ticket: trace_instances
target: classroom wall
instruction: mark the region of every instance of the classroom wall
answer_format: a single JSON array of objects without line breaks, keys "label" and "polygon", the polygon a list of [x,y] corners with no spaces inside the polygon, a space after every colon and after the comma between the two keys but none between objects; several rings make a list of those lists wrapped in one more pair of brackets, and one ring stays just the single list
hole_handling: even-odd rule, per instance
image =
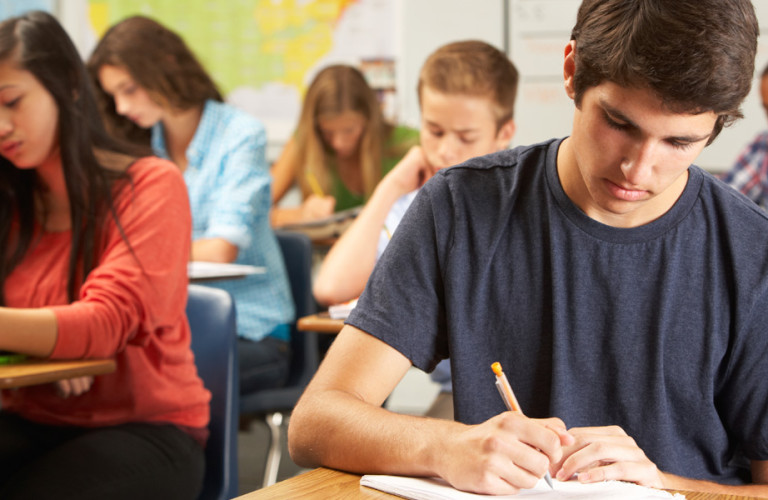
[{"label": "classroom wall", "polygon": [[[474,2],[455,0],[414,0],[404,7],[403,16],[400,20],[403,29],[398,70],[402,88],[415,88],[419,67],[430,51],[446,41],[466,38],[478,38],[506,50],[520,72],[521,77],[515,116],[518,128],[512,145],[529,144],[570,134],[574,103],[564,93],[562,78],[563,49],[568,42],[580,0],[485,0]],[[768,127],[759,96],[759,76],[768,59],[768,0],[753,0],[761,29],[753,88],[743,106],[744,118],[722,132],[713,144],[707,147],[697,160],[697,164],[711,171],[719,172],[729,168],[742,148],[760,131]],[[418,123],[418,104],[414,93],[410,99],[406,93],[402,103],[401,116],[409,123]],[[440,22],[435,22],[438,11]]]},{"label": "classroom wall", "polygon": [[[326,0],[325,5],[341,5],[352,14],[340,16],[338,25],[329,27],[344,35],[333,35],[334,42],[326,55],[304,69],[303,78],[304,86],[322,65],[337,62],[354,63],[364,57],[393,57],[396,87],[393,116],[402,123],[417,126],[419,121],[418,99],[415,91],[419,68],[429,53],[444,43],[460,39],[482,39],[506,51],[522,73],[516,112],[518,128],[513,145],[528,144],[569,134],[573,105],[562,89],[562,50],[568,40],[580,0],[480,0],[471,2],[464,0]],[[705,149],[696,163],[711,171],[724,171],[732,164],[742,147],[767,125],[757,89],[759,75],[768,57],[768,0],[753,0],[761,27],[754,88],[743,105],[744,119],[724,130],[714,143]],[[293,129],[304,87],[273,86],[262,98],[253,98],[265,87],[241,88],[229,93],[231,101],[265,120],[270,143],[269,158],[274,159]],[[93,9],[114,9],[118,6],[134,5],[137,11],[151,12],[153,6],[169,4],[162,0],[38,0],[55,6],[58,14],[83,53],[89,52],[97,37],[92,28]],[[219,0],[217,9],[234,4],[258,7],[266,2],[277,10],[324,4],[318,0]],[[205,16],[205,12],[197,13],[186,8],[185,15]],[[225,34],[228,19],[218,19]],[[27,0],[16,0],[15,4],[24,4]]]}]

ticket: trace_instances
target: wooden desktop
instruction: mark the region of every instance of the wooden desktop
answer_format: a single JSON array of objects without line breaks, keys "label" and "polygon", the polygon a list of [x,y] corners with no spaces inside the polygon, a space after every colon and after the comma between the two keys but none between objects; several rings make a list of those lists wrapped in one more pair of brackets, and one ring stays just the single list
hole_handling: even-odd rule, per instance
[{"label": "wooden desktop", "polygon": [[53,382],[59,380],[85,376],[94,376],[114,372],[116,368],[115,360],[109,359],[69,360],[55,360],[31,359],[25,361],[0,366],[0,389],[5,389],[40,384]]},{"label": "wooden desktop", "polygon": [[[399,497],[359,485],[360,475],[347,473],[324,468],[318,468],[262,489],[237,497],[237,500],[295,499],[310,500],[323,500],[331,498],[339,500],[392,500]],[[687,500],[757,500],[757,497],[750,497],[733,495],[686,491],[669,491],[684,494]]]},{"label": "wooden desktop", "polygon": [[327,312],[323,312],[315,314],[302,317],[297,320],[297,329],[301,331],[310,331],[327,334],[336,334],[340,332],[344,325],[344,319],[332,319]]}]

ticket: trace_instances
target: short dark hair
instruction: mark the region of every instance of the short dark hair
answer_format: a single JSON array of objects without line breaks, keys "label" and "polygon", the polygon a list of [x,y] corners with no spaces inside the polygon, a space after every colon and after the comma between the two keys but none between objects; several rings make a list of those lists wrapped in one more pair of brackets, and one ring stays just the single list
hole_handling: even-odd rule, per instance
[{"label": "short dark hair", "polygon": [[675,112],[699,113],[711,111],[718,115],[710,143],[724,127],[741,117],[740,105],[749,92],[753,75],[759,29],[752,3],[748,0],[584,0],[580,6],[571,37],[576,43],[574,84],[575,102],[578,107],[585,91],[607,80],[625,87],[648,88],[658,96],[667,108]]},{"label": "short dark hair", "polygon": [[511,60],[500,50],[485,42],[476,40],[468,40],[450,43],[440,47],[428,57],[421,69],[418,85],[418,93],[420,100],[424,85],[443,94],[460,94],[489,98],[493,104],[498,130],[513,117],[519,77],[518,72]]}]

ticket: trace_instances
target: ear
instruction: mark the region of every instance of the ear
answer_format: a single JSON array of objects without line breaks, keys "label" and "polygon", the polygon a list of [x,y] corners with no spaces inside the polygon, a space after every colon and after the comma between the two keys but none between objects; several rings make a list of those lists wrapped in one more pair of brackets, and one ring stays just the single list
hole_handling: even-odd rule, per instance
[{"label": "ear", "polygon": [[575,72],[575,53],[576,49],[575,44],[575,40],[571,40],[565,48],[564,53],[564,84],[567,95],[573,100],[575,97],[575,92],[573,84],[573,79]]},{"label": "ear", "polygon": [[516,125],[513,119],[510,119],[502,125],[497,134],[496,139],[496,145],[498,150],[506,149],[508,148],[516,130]]}]

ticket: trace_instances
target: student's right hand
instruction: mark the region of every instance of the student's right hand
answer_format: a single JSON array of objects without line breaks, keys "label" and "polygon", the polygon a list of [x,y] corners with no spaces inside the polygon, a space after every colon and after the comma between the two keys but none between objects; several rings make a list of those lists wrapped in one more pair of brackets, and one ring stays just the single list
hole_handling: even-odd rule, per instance
[{"label": "student's right hand", "polygon": [[301,217],[303,221],[310,221],[320,219],[331,216],[334,212],[335,205],[336,201],[334,197],[330,196],[319,196],[311,194],[303,201],[301,208]]},{"label": "student's right hand", "polygon": [[574,439],[567,431],[563,422],[558,418],[542,419],[530,419],[516,412],[507,411],[481,424],[467,427],[465,431],[458,433],[454,439],[444,441],[445,446],[437,454],[437,459],[441,461],[437,470],[442,477],[457,489],[490,495],[514,494],[523,488],[533,488],[548,470],[551,465],[561,461],[564,446],[573,443]]},{"label": "student's right hand", "polygon": [[394,168],[389,173],[382,182],[387,182],[399,195],[403,195],[422,187],[437,171],[429,162],[423,150],[420,146],[413,146]]}]

